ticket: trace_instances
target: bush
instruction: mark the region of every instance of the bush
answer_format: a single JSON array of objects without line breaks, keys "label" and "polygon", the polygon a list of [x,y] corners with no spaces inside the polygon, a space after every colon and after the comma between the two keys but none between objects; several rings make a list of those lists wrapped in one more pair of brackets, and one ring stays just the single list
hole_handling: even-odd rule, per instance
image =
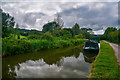
[{"label": "bush", "polygon": [[4,54],[2,55],[12,55],[19,54],[31,51],[31,48],[30,43],[27,42],[23,40],[13,40],[3,39],[2,41],[3,43],[2,48],[3,46],[2,51]]},{"label": "bush", "polygon": [[107,35],[109,36],[107,37],[109,41],[116,43],[120,44],[118,43],[120,43],[119,39],[120,41],[119,33],[120,35],[120,31],[113,31],[115,32],[111,32]]},{"label": "bush", "polygon": [[13,39],[15,40],[11,39],[3,38],[3,46],[2,44],[3,48],[2,47],[3,51],[3,56],[8,55],[13,55],[25,53],[32,51],[40,51],[42,49],[50,49],[57,48],[66,47],[74,45],[77,45],[84,44],[85,39],[80,39],[74,38],[76,39],[70,39],[66,40],[59,37],[54,37],[47,33],[45,33],[42,37],[42,39],[36,39],[22,40],[20,40],[16,39],[18,40]]},{"label": "bush", "polygon": [[43,39],[50,40],[50,41],[54,40],[54,37],[48,32],[47,32],[43,34],[41,38]]},{"label": "bush", "polygon": [[29,34],[28,39],[40,39],[41,37],[37,35],[30,35]]},{"label": "bush", "polygon": [[56,31],[51,34],[54,35],[56,37],[61,37],[65,39],[68,39],[72,38],[72,33],[69,31],[65,29],[61,29],[63,30]]},{"label": "bush", "polygon": [[81,34],[77,35],[75,35],[75,38],[82,38],[80,39],[86,38]]}]

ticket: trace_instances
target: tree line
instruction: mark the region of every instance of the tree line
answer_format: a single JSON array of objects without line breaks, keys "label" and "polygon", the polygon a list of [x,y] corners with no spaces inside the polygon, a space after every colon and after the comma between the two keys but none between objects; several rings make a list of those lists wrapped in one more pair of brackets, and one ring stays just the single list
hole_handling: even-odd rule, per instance
[{"label": "tree line", "polygon": [[2,16],[0,19],[2,20],[2,38],[9,37],[16,38],[16,34],[17,36],[17,38],[20,39],[20,35],[23,36],[30,36],[28,37],[32,39],[36,38],[40,38],[38,37],[43,35],[43,34],[48,36],[49,34],[49,36],[52,35],[54,37],[72,38],[74,37],[78,38],[93,39],[91,38],[102,40],[107,40],[112,42],[119,43],[120,41],[119,37],[120,38],[119,34],[120,32],[120,28],[118,31],[117,29],[113,27],[109,27],[105,30],[104,34],[100,36],[98,35],[93,35],[88,32],[91,31],[92,33],[92,29],[90,28],[80,28],[80,27],[76,22],[75,25],[71,28],[63,28],[64,24],[63,20],[61,18],[59,14],[56,19],[53,21],[43,25],[43,27],[42,31],[34,30],[32,30],[20,29],[18,24],[15,22],[14,17],[10,16],[9,14],[2,11],[2,9],[0,9],[0,14],[1,12]]},{"label": "tree line", "polygon": [[114,43],[120,44],[120,28],[118,31],[117,28],[113,27],[108,27],[105,31],[103,35],[101,37],[102,40],[107,40]]},{"label": "tree line", "polygon": [[71,28],[63,28],[64,23],[60,16],[57,17],[54,21],[50,22],[49,22],[43,26],[43,27],[42,31],[32,30],[20,29],[18,24],[15,22],[14,17],[10,16],[9,14],[2,11],[2,9],[0,9],[0,11],[2,14],[2,38],[9,37],[11,37],[16,38],[16,34],[19,40],[20,39],[20,35],[24,36],[28,36],[32,38],[33,36],[33,38],[37,38],[37,36],[42,36],[45,32],[46,34],[49,33],[53,36],[55,37],[59,37],[61,36],[65,38],[72,38],[74,37],[85,38],[89,39],[91,36],[91,35],[88,31],[93,29],[87,28],[89,29],[85,28],[81,28],[81,30],[79,26],[77,23]]}]

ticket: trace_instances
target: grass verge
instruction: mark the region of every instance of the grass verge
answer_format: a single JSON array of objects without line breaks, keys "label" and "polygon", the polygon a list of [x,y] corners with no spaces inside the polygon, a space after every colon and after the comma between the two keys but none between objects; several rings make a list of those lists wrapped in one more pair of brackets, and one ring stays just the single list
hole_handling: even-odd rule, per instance
[{"label": "grass verge", "polygon": [[117,80],[118,79],[119,71],[118,72],[119,68],[116,57],[115,56],[114,52],[112,48],[109,44],[102,41],[101,42],[100,41],[101,45],[100,51],[94,62],[92,63],[91,68],[91,69],[90,73],[89,78],[96,78],[101,80],[104,79],[109,79],[107,78],[112,79],[116,79]]}]

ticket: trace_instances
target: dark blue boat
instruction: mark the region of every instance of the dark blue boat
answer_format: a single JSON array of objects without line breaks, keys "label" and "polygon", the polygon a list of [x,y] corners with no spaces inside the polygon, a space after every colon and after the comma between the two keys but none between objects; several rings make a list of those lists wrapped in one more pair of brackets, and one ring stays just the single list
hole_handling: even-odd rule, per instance
[{"label": "dark blue boat", "polygon": [[93,41],[89,41],[91,40],[87,41],[84,43],[84,45],[83,50],[87,52],[99,52],[99,46],[97,42]]}]

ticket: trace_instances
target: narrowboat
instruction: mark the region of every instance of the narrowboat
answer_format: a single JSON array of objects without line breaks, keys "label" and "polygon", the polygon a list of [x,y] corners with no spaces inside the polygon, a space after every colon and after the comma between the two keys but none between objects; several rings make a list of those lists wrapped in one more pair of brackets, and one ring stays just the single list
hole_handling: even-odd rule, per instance
[{"label": "narrowboat", "polygon": [[87,52],[96,52],[94,53],[99,52],[99,46],[97,42],[91,41],[86,41],[84,44],[83,50]]}]

